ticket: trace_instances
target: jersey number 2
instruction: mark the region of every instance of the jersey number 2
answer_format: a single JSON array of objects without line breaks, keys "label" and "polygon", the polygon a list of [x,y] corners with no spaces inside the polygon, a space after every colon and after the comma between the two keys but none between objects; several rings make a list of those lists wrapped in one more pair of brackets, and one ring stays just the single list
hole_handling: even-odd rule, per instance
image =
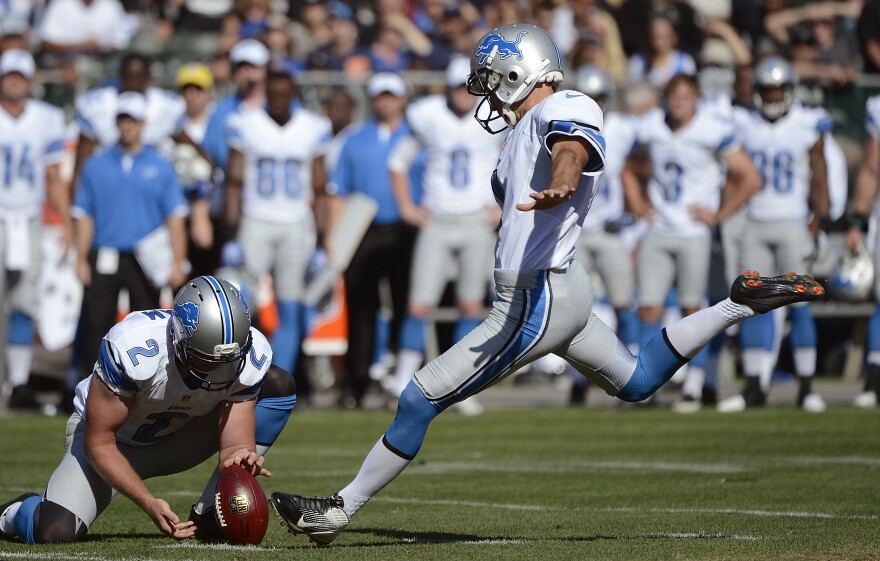
[{"label": "jersey number 2", "polygon": [[180,412],[165,412],[151,413],[146,419],[152,419],[153,423],[147,423],[138,428],[133,437],[134,441],[142,443],[149,443],[157,440],[156,434],[161,431],[169,427],[172,419],[179,418],[183,419],[188,417],[188,415]]}]

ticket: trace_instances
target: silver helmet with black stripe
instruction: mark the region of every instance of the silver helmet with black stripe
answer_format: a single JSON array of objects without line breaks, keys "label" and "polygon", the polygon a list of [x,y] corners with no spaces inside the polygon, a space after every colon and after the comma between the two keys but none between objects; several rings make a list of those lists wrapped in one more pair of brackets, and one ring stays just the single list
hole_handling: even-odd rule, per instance
[{"label": "silver helmet with black stripe", "polygon": [[237,289],[228,281],[210,276],[202,276],[188,281],[178,292],[173,303],[171,328],[175,359],[188,387],[213,391],[227,389],[242,372],[252,344],[250,330],[251,322],[248,308]]}]

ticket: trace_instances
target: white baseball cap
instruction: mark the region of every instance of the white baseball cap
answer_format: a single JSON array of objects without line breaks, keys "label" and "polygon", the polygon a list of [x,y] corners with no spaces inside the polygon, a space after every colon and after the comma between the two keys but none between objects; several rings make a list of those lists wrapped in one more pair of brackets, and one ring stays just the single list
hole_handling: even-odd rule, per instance
[{"label": "white baseball cap", "polygon": [[470,61],[468,57],[455,55],[451,58],[446,71],[446,82],[448,87],[458,87],[466,84],[470,73]]},{"label": "white baseball cap", "polygon": [[407,91],[406,85],[403,79],[399,74],[392,72],[379,72],[370,77],[367,83],[367,93],[369,97],[376,97],[383,93],[389,93],[395,96],[400,97],[406,95]]},{"label": "white baseball cap", "polygon": [[258,67],[266,66],[269,62],[270,58],[270,54],[266,46],[262,43],[254,39],[243,39],[236,44],[230,51],[230,60],[233,66],[242,63],[246,63]]},{"label": "white baseball cap", "polygon": [[0,77],[10,73],[19,73],[28,79],[33,78],[35,71],[35,63],[31,54],[25,50],[19,49],[7,49],[0,57]]},{"label": "white baseball cap", "polygon": [[120,93],[118,97],[118,103],[116,113],[117,117],[122,115],[126,115],[136,120],[141,121],[145,120],[146,114],[146,101],[143,94],[129,91]]}]

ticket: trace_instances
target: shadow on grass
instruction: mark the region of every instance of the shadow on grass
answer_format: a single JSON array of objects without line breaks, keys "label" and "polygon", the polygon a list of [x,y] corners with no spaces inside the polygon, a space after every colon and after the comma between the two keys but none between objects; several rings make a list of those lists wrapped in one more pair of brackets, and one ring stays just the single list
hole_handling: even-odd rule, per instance
[{"label": "shadow on grass", "polygon": [[386,539],[379,541],[344,543],[338,545],[338,547],[364,547],[397,546],[428,544],[451,544],[474,545],[491,543],[498,544],[520,544],[532,542],[557,541],[572,542],[586,542],[604,540],[618,540],[619,536],[598,535],[588,536],[562,536],[556,537],[548,536],[539,538],[516,536],[481,536],[468,534],[439,532],[421,532],[376,528],[370,529],[355,529],[347,530],[346,534],[356,534],[364,536],[373,536]]}]

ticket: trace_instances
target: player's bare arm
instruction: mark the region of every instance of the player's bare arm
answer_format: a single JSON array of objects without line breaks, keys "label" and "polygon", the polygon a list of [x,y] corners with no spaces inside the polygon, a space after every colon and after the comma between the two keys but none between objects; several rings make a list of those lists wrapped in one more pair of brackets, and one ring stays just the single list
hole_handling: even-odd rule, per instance
[{"label": "player's bare arm", "polygon": [[824,155],[824,137],[820,135],[817,141],[810,150],[810,166],[812,175],[811,180],[809,200],[809,204],[813,214],[813,218],[810,224],[810,232],[815,235],[819,227],[820,221],[828,217],[830,210],[830,200],[828,191],[827,174],[827,167]]},{"label": "player's bare arm", "polygon": [[74,192],[79,185],[79,181],[85,161],[92,155],[97,144],[96,140],[82,134],[78,137],[75,159],[73,176],[72,177],[72,184]]},{"label": "player's bare arm", "polygon": [[727,181],[722,194],[722,202],[717,212],[712,218],[711,226],[721,224],[742,206],[753,195],[761,189],[761,178],[747,154],[743,150],[739,149],[729,154],[725,159],[728,168]]},{"label": "player's bare arm", "polygon": [[226,201],[225,206],[224,218],[227,225],[232,228],[237,227],[241,218],[243,178],[245,161],[244,156],[240,151],[230,147],[229,157],[225,174],[225,197]]},{"label": "player's bare arm", "polygon": [[578,187],[584,167],[589,159],[591,148],[585,139],[574,138],[567,138],[554,142],[551,153],[551,158],[553,162],[550,188],[540,192],[528,195],[536,202],[518,204],[516,208],[521,211],[542,210],[552,208],[571,199]]},{"label": "player's bare arm", "polygon": [[390,159],[389,166],[389,171],[393,194],[398,205],[404,221],[414,226],[421,227],[427,223],[428,214],[425,209],[416,205],[411,197],[411,187],[408,175],[408,170],[416,158],[421,147],[416,139],[411,136],[403,140],[395,150]]},{"label": "player's bare arm", "polygon": [[92,218],[85,216],[81,216],[76,219],[75,224],[75,244],[77,251],[77,258],[76,273],[79,280],[85,287],[91,285],[91,268],[88,261],[88,257],[94,236],[94,230],[95,226]]},{"label": "player's bare arm", "polygon": [[638,218],[650,218],[652,211],[650,202],[645,192],[640,183],[632,160],[628,159],[622,171],[620,177],[623,188],[625,207],[628,211]]},{"label": "player's bare arm", "polygon": [[856,189],[854,194],[851,224],[847,232],[845,243],[847,249],[853,252],[860,251],[864,241],[863,228],[865,228],[877,195],[878,185],[878,169],[880,169],[880,140],[870,135],[865,145],[865,152],[856,183]]},{"label": "player's bare arm", "polygon": [[54,210],[59,214],[62,222],[62,242],[64,245],[64,251],[61,259],[65,259],[69,248],[73,242],[73,225],[70,212],[71,202],[70,191],[61,178],[60,173],[60,164],[54,164],[46,167],[46,187],[47,197]]},{"label": "player's bare arm", "polygon": [[176,539],[184,539],[192,537],[195,531],[194,523],[189,521],[182,522],[165,501],[154,496],[149,490],[119,450],[116,441],[116,432],[123,425],[129,414],[132,399],[119,396],[111,391],[99,377],[92,375],[89,391],[89,397],[86,403],[86,418],[84,438],[85,452],[91,464],[106,482],[121,493],[129,498],[143,510],[163,533]]},{"label": "player's bare arm", "polygon": [[271,472],[263,468],[264,457],[256,454],[256,446],[254,438],[255,430],[255,411],[256,399],[243,402],[226,402],[222,404],[219,416],[218,428],[220,435],[220,442],[219,463],[225,467],[236,463],[254,475],[260,475],[271,478]]}]

